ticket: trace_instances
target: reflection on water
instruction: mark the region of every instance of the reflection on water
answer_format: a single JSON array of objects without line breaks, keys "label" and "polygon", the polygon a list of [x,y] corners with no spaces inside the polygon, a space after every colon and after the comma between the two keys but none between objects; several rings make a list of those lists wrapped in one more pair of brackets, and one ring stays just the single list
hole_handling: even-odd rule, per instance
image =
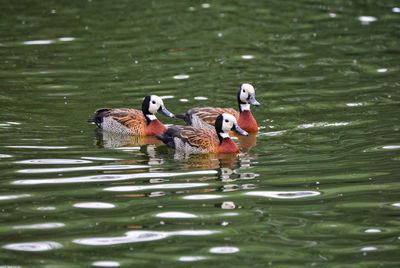
[{"label": "reflection on water", "polygon": [[[289,266],[343,267],[362,266],[398,266],[399,237],[397,216],[400,212],[399,188],[399,103],[399,46],[400,8],[396,1],[285,1],[213,1],[208,3],[181,1],[72,1],[68,3],[51,0],[39,5],[26,1],[9,1],[0,8],[0,55],[0,101],[2,109],[0,116],[0,201],[1,267],[150,267],[186,265],[251,267],[256,266],[284,267]],[[174,104],[172,112],[182,113],[194,107],[237,107],[236,86],[249,81],[258,88],[257,97],[264,104],[253,111],[260,132],[247,136],[232,136],[240,148],[240,154],[216,155],[186,155],[170,149],[153,137],[122,136],[95,129],[86,121],[97,107],[139,107],[145,94],[156,94]],[[162,118],[166,125],[182,124],[174,118]]]},{"label": "reflection on water", "polygon": [[130,147],[134,147],[146,145],[150,144],[159,145],[164,144],[154,136],[135,136],[123,135],[110,132],[101,130],[96,130],[97,134],[96,136],[95,143],[98,146],[106,148]]},{"label": "reflection on water", "polygon": [[63,246],[59,243],[50,241],[42,241],[40,242],[36,242],[20,243],[8,244],[4,246],[2,247],[10,250],[23,251],[38,252],[51,250],[60,248]]},{"label": "reflection on water", "polygon": [[143,242],[159,240],[167,238],[171,236],[206,236],[218,233],[218,231],[204,230],[187,230],[164,232],[139,230],[141,231],[132,231],[126,232],[124,236],[114,237],[83,238],[75,239],[73,242],[78,244],[96,246],[103,246],[120,244],[131,243]]}]

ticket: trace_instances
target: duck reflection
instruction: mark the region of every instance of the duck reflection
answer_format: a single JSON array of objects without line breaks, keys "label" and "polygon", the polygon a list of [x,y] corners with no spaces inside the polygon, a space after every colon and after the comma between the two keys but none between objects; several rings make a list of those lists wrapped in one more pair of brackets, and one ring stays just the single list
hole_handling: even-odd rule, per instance
[{"label": "duck reflection", "polygon": [[175,151],[174,154],[174,160],[181,162],[184,169],[209,169],[228,168],[234,168],[237,163],[238,159],[238,154],[192,154],[188,155]]},{"label": "duck reflection", "polygon": [[130,147],[141,146],[150,144],[153,145],[159,145],[163,143],[154,136],[135,136],[119,134],[114,133],[107,131],[98,131],[95,142],[96,145],[102,147],[107,148]]},{"label": "duck reflection", "polygon": [[238,146],[243,153],[247,153],[250,152],[251,148],[256,145],[257,139],[257,133],[249,133],[249,135],[247,136],[239,135],[235,135],[238,139]]}]

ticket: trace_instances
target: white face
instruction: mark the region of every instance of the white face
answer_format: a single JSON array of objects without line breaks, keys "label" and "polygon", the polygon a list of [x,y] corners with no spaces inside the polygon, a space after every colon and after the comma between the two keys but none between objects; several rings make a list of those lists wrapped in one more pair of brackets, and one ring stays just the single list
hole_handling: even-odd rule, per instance
[{"label": "white face", "polygon": [[149,105],[149,112],[152,114],[156,114],[159,108],[164,104],[161,98],[155,95],[151,95],[151,97]]},{"label": "white face", "polygon": [[241,85],[240,100],[244,103],[248,103],[248,100],[249,94],[254,93],[255,93],[255,89],[254,88],[251,84],[245,83]]},{"label": "white face", "polygon": [[235,122],[236,124],[237,122],[236,118],[233,115],[226,113],[223,114],[222,131],[225,133],[229,133],[232,128]]}]

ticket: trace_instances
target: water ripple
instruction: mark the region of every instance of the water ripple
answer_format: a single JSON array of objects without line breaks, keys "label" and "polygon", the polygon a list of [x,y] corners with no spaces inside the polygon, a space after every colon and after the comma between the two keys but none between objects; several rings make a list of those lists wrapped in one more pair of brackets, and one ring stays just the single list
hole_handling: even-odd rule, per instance
[{"label": "water ripple", "polygon": [[66,164],[79,164],[92,163],[92,161],[75,159],[28,159],[30,160],[17,161],[13,163],[24,164]]},{"label": "water ripple", "polygon": [[103,165],[99,166],[90,166],[82,167],[60,168],[56,168],[34,169],[23,169],[16,171],[19,173],[45,173],[66,172],[80,171],[99,170],[117,170],[136,169],[147,168],[150,166],[142,165]]},{"label": "water ripple", "polygon": [[56,242],[48,241],[41,241],[39,242],[18,243],[17,243],[5,245],[3,248],[11,250],[23,251],[34,252],[48,251],[54,249],[60,248],[63,246],[62,245]]},{"label": "water ripple", "polygon": [[108,191],[115,191],[120,192],[137,191],[155,189],[169,189],[180,188],[178,189],[186,188],[199,187],[206,186],[209,184],[205,183],[173,183],[169,184],[165,184],[147,185],[143,186],[139,185],[135,186],[119,186],[106,188],[103,190]]},{"label": "water ripple", "polygon": [[205,257],[201,256],[182,256],[177,260],[184,262],[189,262],[202,260],[206,259]]},{"label": "water ripple", "polygon": [[65,224],[63,223],[44,223],[40,224],[36,224],[26,225],[14,226],[13,229],[45,229],[60,228],[65,226]]},{"label": "water ripple", "polygon": [[316,123],[312,123],[299,125],[297,128],[302,129],[308,128],[321,127],[341,126],[346,126],[350,124],[349,122],[345,122],[331,123],[323,122],[320,122]]},{"label": "water ripple", "polygon": [[221,254],[230,254],[234,253],[239,252],[239,248],[235,247],[226,246],[224,247],[214,247],[209,250],[210,253]]},{"label": "water ripple", "polygon": [[218,172],[214,170],[207,170],[205,171],[198,171],[183,173],[147,173],[127,174],[109,175],[111,174],[78,177],[64,178],[39,179],[35,179],[17,180],[12,182],[12,184],[19,185],[26,185],[49,184],[54,184],[75,183],[98,182],[102,182],[119,181],[132,179],[143,178],[150,178],[171,177],[175,176],[196,175],[215,174]]},{"label": "water ripple", "polygon": [[77,203],[73,205],[74,207],[79,208],[88,208],[99,209],[103,209],[114,208],[115,206],[114,204],[102,202],[84,202],[80,203]]},{"label": "water ripple", "polygon": [[126,232],[124,236],[114,237],[109,237],[87,238],[81,238],[73,240],[74,243],[83,245],[102,246],[131,243],[143,242],[159,240],[164,239],[171,236],[200,236],[211,235],[219,232],[220,231],[202,230],[187,230],[166,232],[160,231],[151,231],[140,230],[136,231],[132,231]]},{"label": "water ripple", "polygon": [[309,197],[316,196],[320,195],[320,192],[314,191],[251,191],[253,192],[248,192],[244,195],[259,196],[272,198],[283,199],[293,199]]},{"label": "water ripple", "polygon": [[205,195],[207,194],[204,194],[200,195],[192,195],[184,196],[183,199],[190,200],[203,200],[216,199],[223,198],[223,196],[221,195],[215,195],[211,194]]},{"label": "water ripple", "polygon": [[22,198],[26,197],[30,197],[32,195],[28,194],[21,194],[19,195],[10,195],[0,196],[0,201],[3,200],[8,200]]},{"label": "water ripple", "polygon": [[156,214],[156,217],[165,218],[195,218],[199,217],[193,214],[182,212],[164,212]]},{"label": "water ripple", "polygon": [[120,265],[120,263],[115,261],[97,261],[92,263],[92,266],[103,267],[119,267]]},{"label": "water ripple", "polygon": [[64,149],[68,149],[68,147],[64,146],[4,146],[8,148],[25,149],[38,149],[51,150]]}]

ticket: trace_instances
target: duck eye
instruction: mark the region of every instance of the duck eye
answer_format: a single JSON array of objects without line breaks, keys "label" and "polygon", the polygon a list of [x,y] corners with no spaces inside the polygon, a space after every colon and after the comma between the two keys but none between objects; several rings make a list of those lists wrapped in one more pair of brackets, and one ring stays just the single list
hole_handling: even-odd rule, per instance
[{"label": "duck eye", "polygon": [[230,121],[227,119],[225,119],[225,122],[228,123]]},{"label": "duck eye", "polygon": [[152,103],[155,104],[156,104],[156,101],[153,100]]}]

